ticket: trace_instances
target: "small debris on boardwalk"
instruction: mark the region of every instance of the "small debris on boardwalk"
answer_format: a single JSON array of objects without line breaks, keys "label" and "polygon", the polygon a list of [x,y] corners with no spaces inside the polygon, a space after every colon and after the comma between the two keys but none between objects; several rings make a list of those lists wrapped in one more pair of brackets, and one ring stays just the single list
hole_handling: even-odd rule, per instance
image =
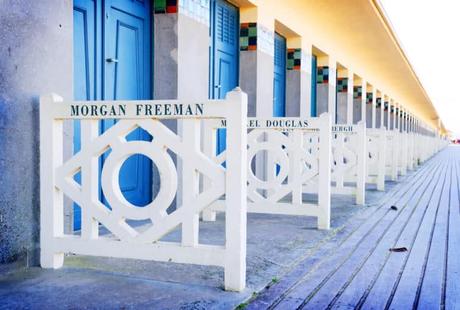
[{"label": "small debris on boardwalk", "polygon": [[390,248],[389,251],[394,252],[406,252],[409,250],[405,247],[397,247],[395,248]]},{"label": "small debris on boardwalk", "polygon": [[397,211],[398,209],[399,208],[393,205],[389,208],[392,210],[393,210]]}]

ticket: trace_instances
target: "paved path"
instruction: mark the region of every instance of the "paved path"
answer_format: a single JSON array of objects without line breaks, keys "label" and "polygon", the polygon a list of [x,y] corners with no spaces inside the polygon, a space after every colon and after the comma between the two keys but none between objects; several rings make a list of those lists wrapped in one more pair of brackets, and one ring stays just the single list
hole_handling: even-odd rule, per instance
[{"label": "paved path", "polygon": [[[359,218],[355,217],[343,230],[302,261],[275,284],[261,292],[249,305],[248,309],[407,309],[415,308],[424,309],[460,309],[460,221],[459,204],[460,164],[460,147],[450,146],[430,160],[388,193],[377,206],[367,209]],[[396,248],[400,251],[389,251]]]}]

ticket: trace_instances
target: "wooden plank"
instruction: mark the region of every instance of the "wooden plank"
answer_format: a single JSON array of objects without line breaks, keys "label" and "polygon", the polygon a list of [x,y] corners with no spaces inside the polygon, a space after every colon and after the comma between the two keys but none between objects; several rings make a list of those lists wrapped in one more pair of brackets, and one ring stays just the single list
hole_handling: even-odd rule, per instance
[{"label": "wooden plank", "polygon": [[[387,302],[391,297],[394,285],[398,281],[401,271],[408,256],[408,253],[391,253],[382,270],[381,269],[377,278],[374,282],[369,290],[362,297],[357,306],[367,309],[384,309]],[[407,247],[411,248],[416,237],[421,223],[426,214],[426,208],[421,214],[417,213],[409,225],[407,225],[398,240],[394,245],[394,247]],[[427,204],[433,195],[428,190],[422,201]],[[439,179],[434,179],[431,185],[436,186],[438,183]],[[441,167],[441,160],[436,159],[436,165]],[[440,175],[441,177],[444,172],[444,167]],[[434,191],[436,189],[429,188]]]},{"label": "wooden plank", "polygon": [[383,204],[381,208],[377,211],[339,246],[337,246],[335,251],[322,259],[319,265],[315,266],[314,271],[309,274],[303,279],[283,297],[283,298],[276,307],[280,309],[288,309],[297,307],[303,303],[306,299],[308,300],[311,294],[316,288],[321,286],[340,266],[353,252],[367,235],[373,230],[389,211],[389,205],[397,204],[400,199],[406,196],[408,192],[413,192],[424,182],[426,182],[427,178],[431,173],[429,169],[425,169],[411,179],[403,186],[399,186],[404,190],[400,190],[398,195],[390,196],[392,197]]},{"label": "wooden plank", "polygon": [[449,204],[453,163],[452,154],[448,151],[448,169],[446,173],[446,179],[439,205],[439,208],[434,226],[434,230],[432,235],[431,242],[425,268],[424,269],[420,291],[416,299],[418,306],[428,309],[436,309],[440,307],[443,302],[444,278],[446,265],[447,249],[447,235],[449,211]]},{"label": "wooden plank", "polygon": [[448,243],[447,266],[445,277],[445,309],[460,309],[460,247],[460,201],[459,197],[460,171],[460,148],[456,146],[452,146],[448,149],[453,153],[454,159],[453,168],[453,175],[451,187],[449,218]]},{"label": "wooden plank", "polygon": [[[401,213],[406,211],[409,213],[412,206],[408,206],[410,201],[416,201],[418,196],[425,191],[431,182],[426,179],[423,183],[416,191],[406,195],[399,200],[397,204],[401,206],[398,212],[390,212],[386,214],[385,219],[379,222],[378,226],[365,236],[362,241],[349,257],[329,279],[315,294],[307,304],[309,308],[323,308],[334,302],[334,301],[341,293],[346,286],[353,278],[362,266],[378,246],[388,232],[398,231],[397,224]],[[383,253],[387,253],[390,246],[386,246]],[[404,218],[401,222],[401,227],[404,223]],[[382,247],[378,250],[382,251]]]},{"label": "wooden plank", "polygon": [[[410,248],[409,254],[401,276],[397,282],[397,287],[391,299],[390,308],[397,309],[408,309],[413,307],[418,292],[420,279],[423,274],[423,269],[426,262],[427,255],[435,221],[439,207],[439,203],[444,185],[445,185],[445,172],[443,180],[438,183],[433,196],[430,201],[428,209],[420,226],[415,240],[413,244]],[[445,152],[439,158],[444,162],[443,165],[447,167]]]},{"label": "wooden plank", "polygon": [[[430,195],[436,182],[426,182],[424,187],[420,187],[417,192],[413,195],[413,198],[409,199],[407,207],[400,211],[400,215],[391,227],[382,237],[378,245],[369,257],[347,284],[345,283],[332,306],[338,309],[353,307],[357,306],[362,298],[370,288],[388,259],[390,254],[389,248],[393,248],[401,236],[407,226],[413,225],[412,222],[419,223],[426,208],[426,202],[430,199]],[[433,173],[436,179],[440,174],[440,168]]]}]

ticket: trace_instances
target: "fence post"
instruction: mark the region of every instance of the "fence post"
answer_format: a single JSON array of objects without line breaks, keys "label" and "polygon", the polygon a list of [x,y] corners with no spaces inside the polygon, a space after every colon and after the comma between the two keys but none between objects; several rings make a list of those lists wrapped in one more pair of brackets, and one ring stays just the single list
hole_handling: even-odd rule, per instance
[{"label": "fence post", "polygon": [[380,130],[379,128],[379,152],[378,161],[379,159],[378,165],[377,190],[380,191],[384,191],[385,189],[386,159],[386,132],[385,128],[381,128]]},{"label": "fence post", "polygon": [[[217,129],[213,127],[208,125],[206,120],[203,125],[203,152],[211,159],[213,159],[216,153],[217,143]],[[208,208],[202,211],[202,221],[216,221],[216,211],[211,210]],[[202,183],[203,188],[206,189],[211,186],[211,182],[205,178],[203,178]]]},{"label": "fence post", "polygon": [[399,136],[397,132],[393,128],[392,133],[393,135],[392,150],[391,177],[392,181],[396,181],[398,176],[398,163],[399,143]]},{"label": "fence post", "polygon": [[[192,158],[185,156],[182,159],[182,171],[183,175],[182,188],[182,207],[192,201],[198,196],[199,190],[199,175],[194,169],[194,163]],[[183,135],[183,141],[189,150],[195,152],[199,152],[200,148],[200,120],[192,119],[187,119],[182,121]],[[182,223],[182,244],[185,246],[196,246],[199,242],[199,214],[191,214],[189,219],[188,219]]]},{"label": "fence post", "polygon": [[[289,163],[289,167],[288,182],[292,187],[292,193],[291,202],[298,205],[302,204],[302,184],[301,180],[302,174],[301,164],[302,156],[301,152],[298,148],[288,153]],[[305,133],[299,130],[297,131],[293,131],[289,133],[289,138],[291,141],[291,143],[299,145],[300,149],[303,150],[304,149],[303,142],[303,134]]]},{"label": "fence post", "polygon": [[54,243],[54,238],[64,235],[63,219],[64,215],[63,210],[63,193],[55,187],[55,168],[63,164],[63,120],[54,120],[53,113],[54,105],[64,100],[53,93],[52,95],[40,97],[40,210],[40,263],[43,268],[58,268],[62,267],[64,260],[64,253],[56,252],[53,247]]},{"label": "fence post", "polygon": [[365,204],[365,195],[366,177],[367,173],[366,168],[366,151],[367,145],[366,140],[367,142],[366,135],[366,126],[365,122],[361,121],[358,124],[359,128],[358,132],[357,155],[357,173],[356,204],[361,205]]},{"label": "fence post", "polygon": [[247,158],[247,95],[237,88],[226,95],[226,100],[230,101],[228,111],[227,131],[226,184],[226,204],[225,208],[226,212],[226,244],[225,279],[225,290],[240,291],[245,288],[246,276],[246,250],[247,228],[247,171],[248,167]]},{"label": "fence post", "polygon": [[[82,191],[86,194],[82,195],[86,206],[88,206],[99,199],[99,176],[98,178],[99,170],[99,159],[96,157],[90,157],[82,164],[81,179]],[[90,208],[81,206],[81,234],[83,239],[94,239],[98,237],[98,223],[92,216]],[[81,120],[81,149],[84,149],[92,144],[93,140],[99,136],[99,120]]]},{"label": "fence post", "polygon": [[402,138],[402,146],[401,161],[402,159],[401,168],[401,173],[402,175],[406,175],[407,173],[407,163],[408,141],[406,133],[404,131],[401,133],[400,134]]},{"label": "fence post", "polygon": [[319,116],[320,122],[319,161],[319,174],[318,197],[318,203],[321,213],[318,217],[318,229],[330,229],[330,216],[331,194],[331,169],[332,151],[331,147],[332,133],[332,128],[331,115],[326,112]]}]

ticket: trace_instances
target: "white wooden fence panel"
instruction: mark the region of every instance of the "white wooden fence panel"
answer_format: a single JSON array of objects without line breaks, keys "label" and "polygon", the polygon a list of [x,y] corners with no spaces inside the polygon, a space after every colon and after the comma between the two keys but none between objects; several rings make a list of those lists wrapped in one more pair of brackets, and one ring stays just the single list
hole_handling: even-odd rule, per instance
[{"label": "white wooden fence panel", "polygon": [[[245,288],[246,268],[246,168],[246,135],[247,96],[239,90],[229,93],[225,100],[190,103],[175,100],[162,101],[65,102],[56,95],[40,97],[40,155],[41,207],[40,219],[41,265],[45,268],[58,268],[63,265],[65,253],[156,260],[195,264],[223,266],[225,271],[225,289],[239,291]],[[119,183],[119,173],[124,160],[135,154],[141,154],[151,159],[159,170],[160,189],[153,201],[144,207],[137,207],[128,202],[122,194]],[[227,212],[226,221],[226,241],[225,246],[200,245],[198,241],[198,215],[211,203],[220,198],[224,193],[226,197]],[[200,121],[209,118],[227,120],[227,141],[226,168],[216,163],[199,150]],[[63,163],[63,122],[67,119],[82,119],[81,151]],[[80,236],[63,234],[63,198],[65,194],[82,208],[82,231]],[[173,119],[186,119],[188,131],[182,137],[173,132],[159,121],[166,118]],[[176,195],[178,182],[181,177],[189,186],[184,187],[183,203],[169,214],[165,210],[171,206]],[[151,141],[127,141],[125,136],[140,127],[154,137]],[[161,238],[180,226],[187,231],[180,242],[163,242]],[[115,124],[99,136],[99,120],[118,118]],[[177,171],[170,153],[176,154],[184,163],[182,176]],[[204,191],[199,191],[198,173],[212,182]],[[130,224],[130,220],[146,220],[151,222],[140,229]],[[104,161],[99,182],[99,159],[107,150],[111,150]],[[99,223],[110,231],[110,235],[99,236]],[[100,185],[110,209],[98,198]],[[74,176],[81,171],[81,184],[75,181]],[[107,111],[119,111],[116,115],[107,115]]]},{"label": "white wooden fence panel", "polygon": [[332,188],[332,193],[351,195],[355,195],[356,204],[361,205],[365,203],[366,164],[366,125],[361,121],[358,125],[336,125],[332,126],[332,160],[331,165],[332,171],[331,178],[333,183]]},{"label": "white wooden fence panel", "polygon": [[[273,214],[300,215],[317,217],[319,229],[330,229],[330,186],[331,128],[330,115],[324,114],[317,118],[304,119],[292,118],[272,118],[268,119],[248,118],[248,152],[247,156],[248,186],[248,212]],[[212,155],[217,163],[222,164],[226,161],[226,151],[216,155],[216,131],[224,125],[208,121],[204,143],[205,152]],[[203,220],[215,220],[215,211],[228,212],[221,202],[216,202],[207,210],[203,212]],[[315,188],[314,192],[318,195],[317,202],[305,202],[303,186],[312,183]],[[304,124],[299,127],[293,124]],[[265,156],[261,153],[265,151]]]}]

